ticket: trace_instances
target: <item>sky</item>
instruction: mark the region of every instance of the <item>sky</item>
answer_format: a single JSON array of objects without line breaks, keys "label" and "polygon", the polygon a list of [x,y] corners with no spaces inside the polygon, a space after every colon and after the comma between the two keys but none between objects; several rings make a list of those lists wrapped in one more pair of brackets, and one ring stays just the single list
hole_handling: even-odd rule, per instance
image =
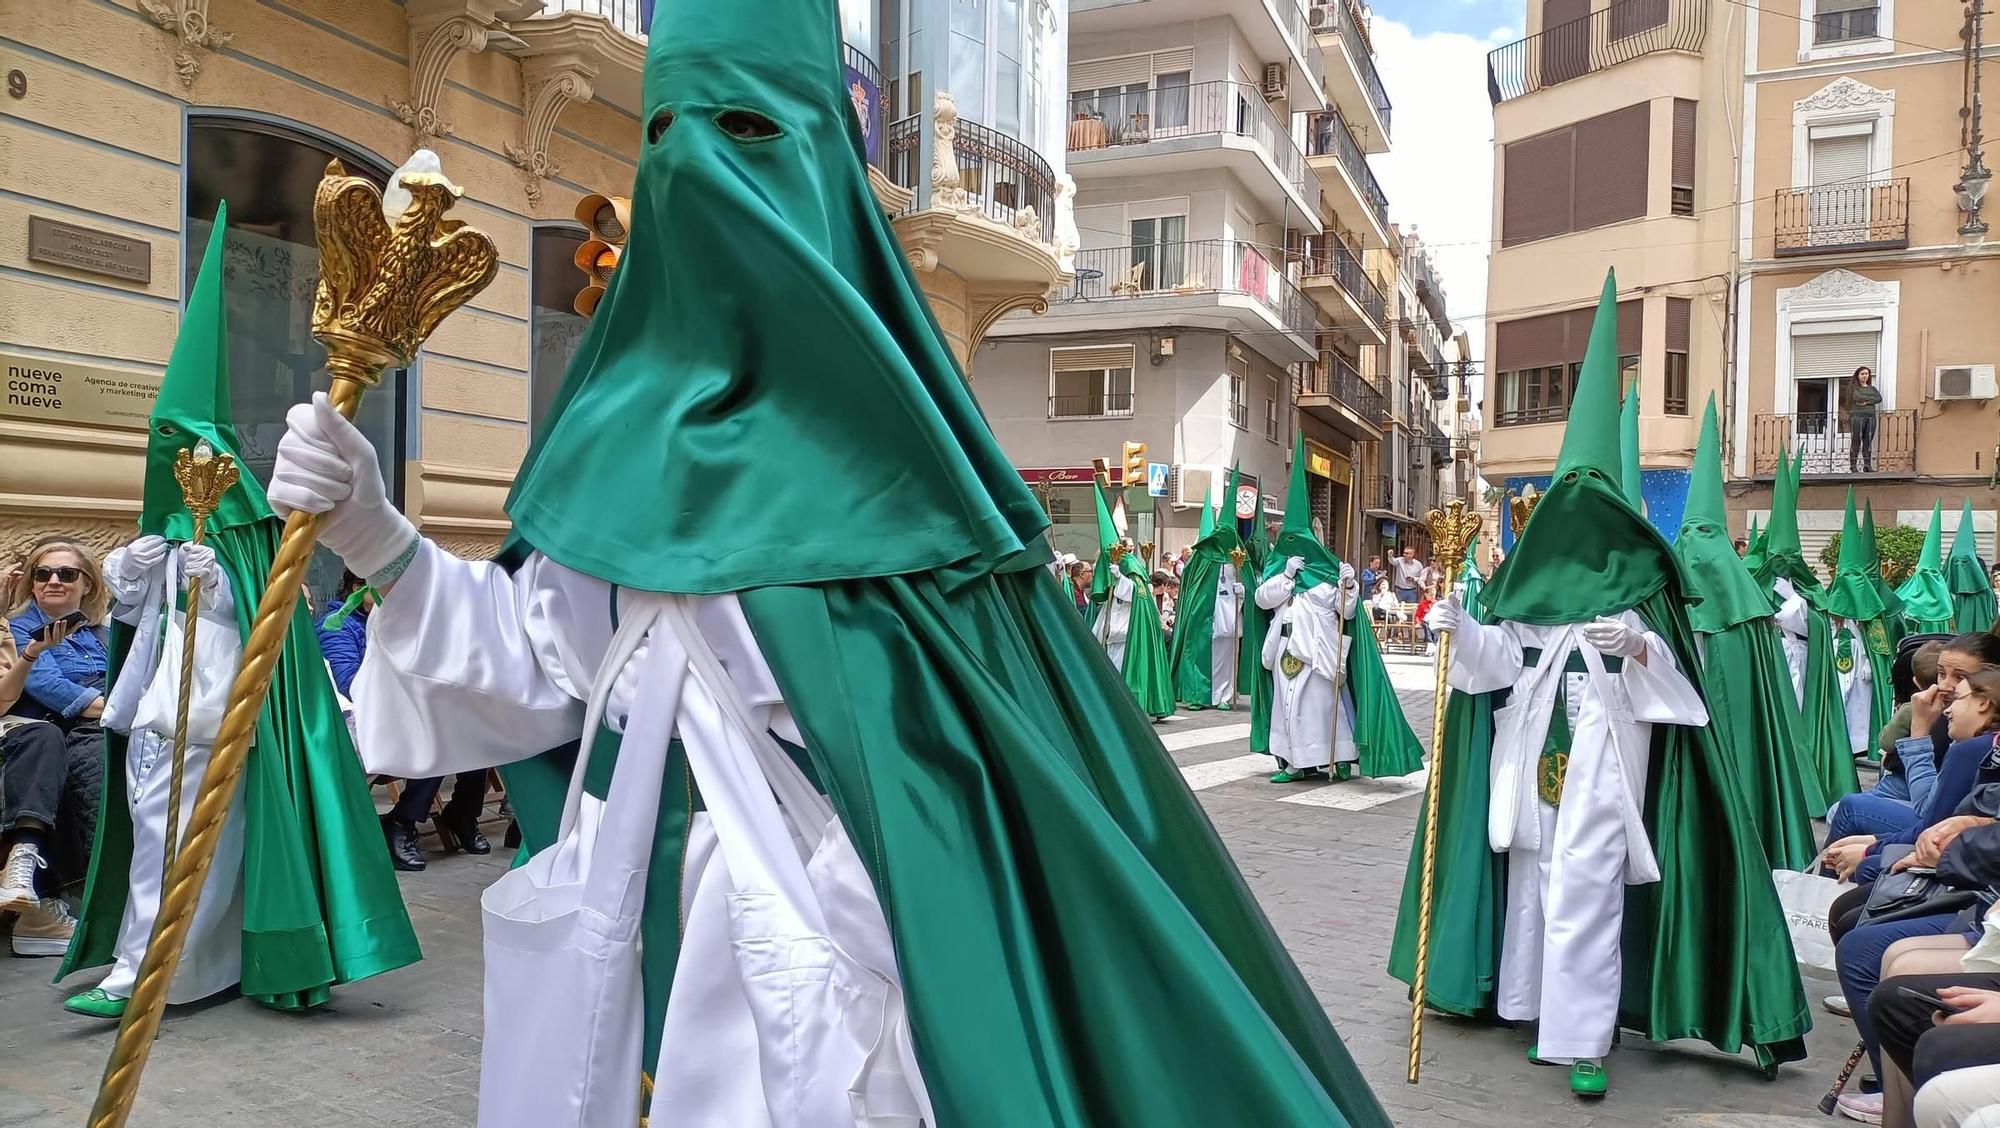
[{"label": "sky", "polygon": [[1377,65],[1392,105],[1391,152],[1371,158],[1390,203],[1390,218],[1407,233],[1414,226],[1432,253],[1443,282],[1454,326],[1469,333],[1475,359],[1484,355],[1485,264],[1491,224],[1492,170],[1492,114],[1486,91],[1485,57],[1489,50],[1518,38],[1525,0],[1375,0],[1371,25]]}]

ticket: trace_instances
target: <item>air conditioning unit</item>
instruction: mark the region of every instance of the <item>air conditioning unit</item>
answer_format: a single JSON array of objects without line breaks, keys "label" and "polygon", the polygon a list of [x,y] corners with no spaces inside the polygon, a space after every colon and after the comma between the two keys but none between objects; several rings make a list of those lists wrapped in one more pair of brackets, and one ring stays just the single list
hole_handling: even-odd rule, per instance
[{"label": "air conditioning unit", "polygon": [[1219,470],[1214,466],[1183,465],[1173,468],[1170,494],[1176,507],[1191,508],[1206,504],[1214,504],[1212,495],[1217,485]]},{"label": "air conditioning unit", "polygon": [[1285,63],[1271,63],[1266,65],[1263,75],[1262,88],[1263,96],[1269,101],[1284,100],[1287,94],[1287,73]]},{"label": "air conditioning unit", "polygon": [[1316,5],[1310,9],[1309,18],[1310,27],[1316,32],[1324,30],[1331,26],[1333,22],[1332,10],[1328,7]]},{"label": "air conditioning unit", "polygon": [[1991,364],[1974,365],[1940,365],[1935,368],[1933,398],[1940,400],[1952,400],[1956,399],[1981,400],[1995,398],[2000,392],[1996,387],[1995,366]]}]

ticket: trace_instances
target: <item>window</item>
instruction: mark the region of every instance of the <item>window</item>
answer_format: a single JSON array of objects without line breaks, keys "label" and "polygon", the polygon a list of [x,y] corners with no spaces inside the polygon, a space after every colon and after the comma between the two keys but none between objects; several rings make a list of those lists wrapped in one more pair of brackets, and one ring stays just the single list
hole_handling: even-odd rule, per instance
[{"label": "window", "polygon": [[533,233],[531,269],[532,308],[531,315],[530,426],[538,431],[562,387],[570,361],[589,321],[575,312],[572,304],[584,278],[574,265],[574,255],[583,242],[583,231],[568,227],[536,227]]},{"label": "window", "polygon": [[[1580,373],[1595,308],[1583,307],[1566,311],[1499,323],[1496,327],[1497,406],[1493,425],[1508,426],[1564,421]],[[1636,298],[1618,303],[1617,333],[1622,387],[1636,380],[1641,352],[1641,303]]]},{"label": "window", "polygon": [[1670,297],[1666,299],[1665,349],[1663,412],[1668,415],[1685,416],[1689,414],[1689,374],[1691,299]]},{"label": "window", "polygon": [[1815,46],[1876,38],[1878,34],[1878,19],[1880,8],[1877,0],[1815,0],[1813,16],[1813,42]]},{"label": "window", "polygon": [[1050,349],[1051,371],[1049,419],[1127,416],[1133,413],[1134,396],[1133,347],[1129,345]]},{"label": "window", "polygon": [[1850,318],[1839,320],[1793,323],[1791,330],[1792,366],[1795,415],[1793,431],[1802,444],[1832,442],[1847,431],[1846,411],[1852,399],[1853,372],[1862,365],[1874,369],[1878,366],[1882,328],[1881,318]]},{"label": "window", "polygon": [[1610,25],[1609,33],[1612,40],[1618,40],[1666,25],[1669,17],[1669,0],[1613,0],[1609,9]]},{"label": "window", "polygon": [[1697,102],[1685,99],[1676,99],[1673,106],[1671,213],[1678,216],[1693,216],[1695,209],[1695,174],[1696,152],[1695,137]]},{"label": "window", "polygon": [[1153,125],[1157,131],[1186,130],[1190,124],[1190,101],[1191,71],[1184,70],[1155,76],[1154,115]]},{"label": "window", "polygon": [[[1072,119],[1096,119],[1103,124],[1103,144],[1142,143],[1162,134],[1184,134],[1191,129],[1213,133],[1220,124],[1215,106],[1194,107],[1192,78],[1193,49],[1182,49],[1072,63],[1070,71]],[[1078,133],[1072,129],[1070,148],[1090,148],[1094,145],[1077,145]]]},{"label": "window", "polygon": [[1149,218],[1135,218],[1128,221],[1132,265],[1144,264],[1145,268],[1139,280],[1143,291],[1170,289],[1182,285],[1187,279],[1186,216],[1162,216]]},{"label": "window", "polygon": [[1249,361],[1240,355],[1240,349],[1232,343],[1228,364],[1228,370],[1231,423],[1239,429],[1247,429],[1247,386],[1249,375]]},{"label": "window", "polygon": [[1504,146],[1503,155],[1502,246],[1509,246],[1646,216],[1651,104],[1643,102]]},{"label": "window", "polygon": [[1277,378],[1267,377],[1266,383],[1264,432],[1268,440],[1276,443],[1279,439],[1279,388]]}]

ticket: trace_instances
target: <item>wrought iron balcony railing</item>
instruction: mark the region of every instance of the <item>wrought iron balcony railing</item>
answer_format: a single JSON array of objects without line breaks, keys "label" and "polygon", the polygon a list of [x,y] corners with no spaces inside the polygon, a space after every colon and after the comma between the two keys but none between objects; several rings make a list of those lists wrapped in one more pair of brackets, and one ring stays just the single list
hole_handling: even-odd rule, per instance
[{"label": "wrought iron balcony railing", "polygon": [[1610,5],[1496,49],[1488,54],[1489,99],[1496,104],[1654,53],[1665,51],[1699,51],[1703,45],[1708,0],[1613,0]]},{"label": "wrought iron balcony railing", "polygon": [[1319,183],[1288,131],[1254,85],[1233,81],[1221,80],[1186,84],[1164,84],[1127,92],[1072,95],[1067,141],[1068,152],[1078,153],[1187,137],[1233,135],[1249,138],[1269,157],[1287,184],[1307,199],[1317,199]]},{"label": "wrought iron balcony railing", "polygon": [[1323,34],[1330,29],[1349,45],[1361,77],[1363,86],[1386,134],[1390,130],[1392,105],[1375,64],[1371,41],[1353,8],[1353,0],[1319,0],[1313,4],[1310,17],[1311,26]]},{"label": "wrought iron balcony railing", "polygon": [[1093,392],[1081,394],[1053,395],[1049,399],[1048,419],[1080,419],[1129,416],[1133,413],[1134,393]]},{"label": "wrought iron balcony railing", "polygon": [[1305,275],[1331,277],[1355,301],[1378,328],[1387,328],[1387,303],[1383,292],[1367,274],[1358,257],[1336,238],[1309,238],[1304,242],[1303,269]]},{"label": "wrought iron balcony railing", "polygon": [[1358,191],[1375,216],[1378,224],[1386,228],[1388,201],[1373,173],[1361,148],[1354,138],[1344,118],[1335,110],[1309,116],[1308,156],[1334,156],[1356,185]]},{"label": "wrought iron balcony railing", "polygon": [[1779,256],[1905,248],[1909,245],[1908,177],[1777,190],[1775,197],[1775,252]]},{"label": "wrought iron balcony railing", "polygon": [[1080,303],[1152,297],[1239,294],[1253,298],[1290,333],[1309,338],[1313,331],[1313,312],[1306,298],[1254,245],[1237,241],[1216,239],[1149,243],[1081,250],[1076,257],[1075,278],[1061,300]]},{"label": "wrought iron balcony railing", "polygon": [[851,92],[869,154],[870,163],[886,170],[886,140],[883,135],[885,122],[882,93],[883,89],[882,76],[874,60],[851,45],[843,44],[843,61],[846,67],[859,74],[867,85],[865,91]]},{"label": "wrought iron balcony railing", "polygon": [[1857,438],[1851,417],[1841,412],[1759,413],[1752,418],[1751,446],[1754,477],[1773,477],[1781,451],[1800,461],[1805,475],[1903,477],[1914,475],[1916,450],[1919,437],[1918,414],[1913,408],[1877,412],[1873,435]]},{"label": "wrought iron balcony railing", "polygon": [[[1046,241],[1053,229],[1056,193],[1055,175],[1045,160],[1024,142],[967,118],[958,118],[954,152],[965,204],[992,220],[1010,227],[1025,219],[1023,209],[1032,207]],[[926,112],[888,125],[883,149],[884,171],[892,182],[914,193],[908,211],[922,210],[930,206],[931,177],[919,174],[926,166],[922,133],[932,116]]]},{"label": "wrought iron balcony railing", "polygon": [[543,0],[542,16],[553,16],[565,12],[577,12],[602,17],[616,29],[636,39],[647,40],[652,6],[639,0]]},{"label": "wrought iron balcony railing", "polygon": [[1318,361],[1300,367],[1299,395],[1326,396],[1345,405],[1364,420],[1379,425],[1388,407],[1382,393],[1361,376],[1352,364],[1336,353],[1322,352]]}]

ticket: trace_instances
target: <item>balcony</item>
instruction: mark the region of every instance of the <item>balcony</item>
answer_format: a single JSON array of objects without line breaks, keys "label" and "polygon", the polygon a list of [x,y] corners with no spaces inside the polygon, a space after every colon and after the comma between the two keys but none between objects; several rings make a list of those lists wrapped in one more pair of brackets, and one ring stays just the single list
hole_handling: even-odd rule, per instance
[{"label": "balcony", "polygon": [[1365,511],[1371,514],[1399,518],[1404,516],[1396,507],[1397,500],[1396,479],[1390,475],[1376,475],[1362,480],[1363,490],[1362,504]]},{"label": "balcony", "polygon": [[1382,291],[1366,273],[1358,257],[1337,239],[1321,237],[1307,240],[1304,245],[1302,285],[1319,303],[1333,326],[1368,338],[1378,345],[1388,342],[1386,301]]},{"label": "balcony", "polygon": [[1704,39],[1708,0],[1614,0],[1609,6],[1493,50],[1488,56],[1489,100],[1495,105],[1651,54],[1673,51],[1700,52]]},{"label": "balcony", "polygon": [[1094,179],[1186,172],[1220,167],[1232,169],[1271,213],[1295,215],[1317,230],[1319,178],[1293,142],[1289,131],[1253,85],[1227,80],[1162,86],[1114,96],[1080,95],[1073,97],[1067,136],[1067,171],[1082,184]]},{"label": "balcony", "polygon": [[1372,44],[1353,0],[1315,0],[1308,16],[1311,27],[1333,62],[1326,71],[1329,101],[1361,127],[1357,139],[1367,153],[1389,152],[1391,132],[1391,104],[1374,63]]},{"label": "balcony", "polygon": [[1327,70],[1322,49],[1309,27],[1303,0],[1067,0],[1071,40],[1106,34],[1135,41],[1137,35],[1161,26],[1220,18],[1228,19],[1247,46],[1249,58],[1285,62],[1288,76],[1288,100],[1293,111],[1322,110],[1327,104],[1320,77]]},{"label": "balcony", "polygon": [[1336,214],[1351,216],[1365,215],[1375,237],[1371,245],[1388,245],[1387,200],[1347,122],[1337,110],[1308,116],[1308,163],[1322,174],[1324,188]]},{"label": "balcony", "polygon": [[1853,441],[1847,419],[1838,412],[1804,412],[1753,415],[1751,437],[1752,477],[1773,478],[1781,451],[1802,462],[1802,474],[1808,477],[1857,478],[1894,478],[1914,476],[1918,431],[1918,413],[1914,408],[1879,412],[1871,460]]},{"label": "balcony", "polygon": [[1775,254],[1779,257],[1905,248],[1909,245],[1908,178],[1897,178],[1778,190],[1775,194]]},{"label": "balcony", "polygon": [[1314,313],[1310,301],[1253,245],[1232,240],[1212,239],[1147,243],[1084,249],[1076,256],[1074,280],[1053,299],[1045,317],[1038,319],[1011,318],[992,328],[991,336],[1060,332],[1155,330],[1169,326],[1209,328],[1240,334],[1245,343],[1281,367],[1313,359]]},{"label": "balcony", "polygon": [[1336,353],[1326,352],[1316,361],[1301,366],[1295,394],[1296,406],[1302,411],[1327,424],[1348,438],[1375,442],[1382,436],[1376,422],[1385,413],[1386,405],[1382,393],[1365,381],[1351,364]]}]

